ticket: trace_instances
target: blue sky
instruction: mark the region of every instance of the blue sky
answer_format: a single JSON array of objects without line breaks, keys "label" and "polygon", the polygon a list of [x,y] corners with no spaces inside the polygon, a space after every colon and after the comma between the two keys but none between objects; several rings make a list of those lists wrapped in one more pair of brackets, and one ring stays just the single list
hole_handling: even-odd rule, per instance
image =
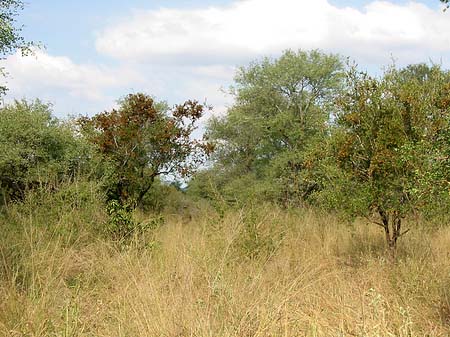
[{"label": "blue sky", "polygon": [[55,114],[60,117],[77,114],[93,114],[112,107],[117,99],[131,92],[143,91],[175,104],[189,98],[204,100],[216,107],[216,113],[223,113],[233,100],[220,90],[231,85],[235,68],[266,55],[277,56],[285,49],[307,49],[316,48],[350,57],[363,68],[375,73],[395,59],[399,65],[432,60],[448,68],[450,64],[450,12],[443,13],[438,0],[403,1],[319,0],[217,0],[213,1],[199,0],[155,1],[143,0],[119,1],[70,1],[30,0],[18,21],[25,26],[23,33],[26,38],[42,42],[45,48],[36,52],[35,56],[24,59],[14,54],[2,63],[10,74],[7,80],[10,90],[5,100],[17,98],[39,98],[54,104]]}]

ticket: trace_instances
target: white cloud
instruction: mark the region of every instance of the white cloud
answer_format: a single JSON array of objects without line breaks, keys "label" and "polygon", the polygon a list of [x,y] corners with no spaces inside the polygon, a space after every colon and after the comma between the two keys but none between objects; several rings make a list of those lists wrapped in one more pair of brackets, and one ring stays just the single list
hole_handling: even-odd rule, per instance
[{"label": "white cloud", "polygon": [[23,98],[32,99],[37,98],[54,103],[57,115],[94,113],[112,107],[118,97],[111,96],[112,92],[130,86],[142,83],[143,81],[139,73],[131,68],[116,68],[93,64],[77,64],[68,57],[64,56],[53,56],[41,50],[35,50],[33,55],[23,57],[20,52],[10,56],[5,60],[1,61],[0,65],[6,69],[7,73],[6,78],[2,78],[9,90],[6,97],[7,101],[16,98]]},{"label": "white cloud", "polygon": [[92,101],[101,100],[105,98],[105,89],[122,86],[123,85],[139,79],[138,75],[133,70],[119,69],[114,69],[100,65],[90,64],[76,64],[70,58],[63,56],[52,56],[40,50],[36,50],[32,56],[23,57],[19,51],[1,63],[7,70],[9,76],[7,77],[8,87],[18,93],[27,92],[32,88],[41,92],[50,91],[54,89],[60,89],[64,90],[71,96]]},{"label": "white cloud", "polygon": [[111,108],[116,105],[116,100],[129,93],[138,92],[144,92],[155,96],[159,99],[168,100],[170,104],[180,103],[188,99],[197,99],[202,102],[206,100],[209,104],[213,104],[216,110],[225,111],[224,105],[227,100],[220,90],[220,86],[231,81],[234,71],[234,67],[224,66],[204,66],[190,67],[138,65],[120,65],[115,67],[96,64],[79,64],[65,56],[53,56],[41,50],[36,50],[32,56],[23,57],[19,52],[0,62],[0,67],[5,67],[8,73],[6,79],[0,78],[9,88],[6,98],[7,102],[17,98],[32,99],[36,98],[53,103],[56,115],[61,116],[66,116],[70,114],[94,114]]},{"label": "white cloud", "polygon": [[338,52],[354,57],[363,62],[385,61],[391,55],[409,58],[404,62],[415,62],[438,57],[450,53],[450,21],[447,13],[431,9],[420,3],[395,4],[385,1],[373,1],[362,11],[350,8],[337,8],[325,0],[243,0],[226,7],[211,7],[200,9],[164,9],[145,11],[135,11],[133,15],[99,33],[96,43],[99,52],[119,59],[141,63],[198,64],[235,64],[261,55],[277,53],[286,48],[302,49],[319,48]]}]

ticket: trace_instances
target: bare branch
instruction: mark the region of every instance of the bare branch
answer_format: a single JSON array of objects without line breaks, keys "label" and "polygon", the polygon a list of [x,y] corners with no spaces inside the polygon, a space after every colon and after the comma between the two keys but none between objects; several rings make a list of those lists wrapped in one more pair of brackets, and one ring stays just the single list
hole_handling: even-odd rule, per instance
[{"label": "bare branch", "polygon": [[406,234],[411,230],[409,229],[406,230],[397,237],[401,237]]}]

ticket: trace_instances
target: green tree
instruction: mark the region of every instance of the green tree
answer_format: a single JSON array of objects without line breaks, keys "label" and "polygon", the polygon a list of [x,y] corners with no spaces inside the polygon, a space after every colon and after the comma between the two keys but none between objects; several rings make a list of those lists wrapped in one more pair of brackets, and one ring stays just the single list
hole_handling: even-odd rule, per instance
[{"label": "green tree", "polygon": [[[419,202],[419,207],[424,215],[448,220],[448,214],[450,214],[450,72],[440,70],[439,67],[427,67],[424,65],[416,65],[408,67],[401,72],[402,78],[414,76],[416,81],[427,91],[429,110],[427,117],[428,121],[434,122],[426,125],[429,136],[426,140],[426,142],[422,141],[423,148],[424,168],[421,172],[416,172],[417,178],[417,183],[414,189],[416,195]],[[427,71],[423,70],[426,67]]]},{"label": "green tree", "polygon": [[80,123],[85,134],[88,138],[97,148],[108,168],[108,182],[106,188],[108,199],[118,201],[123,205],[134,207],[139,204],[155,182],[155,178],[161,175],[178,174],[185,176],[191,174],[197,165],[203,161],[212,148],[207,142],[191,139],[192,133],[196,128],[195,124],[203,114],[205,107],[195,101],[188,101],[169,110],[166,104],[156,103],[150,96],[140,93],[127,95],[120,103],[120,107],[111,111],[102,113],[90,118],[85,117],[80,119]]},{"label": "green tree", "polygon": [[216,159],[218,170],[227,181],[228,194],[240,194],[243,185],[251,186],[252,192],[285,202],[306,198],[315,187],[315,182],[304,180],[306,166],[305,155],[313,144],[326,135],[331,102],[338,92],[343,78],[343,67],[340,57],[333,55],[328,55],[316,50],[308,52],[287,50],[277,59],[266,58],[239,69],[235,78],[235,85],[230,89],[236,101],[225,117],[212,119],[207,130],[209,136],[217,142]]},{"label": "green tree", "polygon": [[[339,127],[335,135],[335,155],[346,179],[346,203],[355,203],[359,206],[354,208],[359,214],[370,217],[377,215],[375,222],[384,229],[387,245],[394,256],[398,240],[405,232],[402,228],[402,220],[406,214],[419,207],[430,187],[438,181],[445,180],[442,164],[448,165],[448,159],[442,151],[448,151],[448,142],[445,146],[440,137],[447,137],[449,107],[447,102],[449,98],[449,74],[436,66],[415,65],[399,70],[392,68],[387,71],[381,79],[371,77],[354,69],[348,73],[346,90],[337,101],[338,108],[337,123]],[[437,175],[425,182],[424,177],[433,167]]]},{"label": "green tree", "polygon": [[12,104],[6,106],[0,110],[0,193],[3,200],[22,200],[28,190],[39,187],[57,188],[59,181],[73,179],[87,163],[89,148],[81,139],[75,137],[72,129],[68,123],[64,124],[52,116],[50,106],[39,101],[29,103],[25,101],[17,101]]},{"label": "green tree", "polygon": [[[7,56],[16,52],[16,50],[20,50],[24,54],[28,54],[33,43],[27,42],[23,36],[21,35],[22,27],[17,27],[16,17],[17,17],[19,11],[23,9],[24,5],[24,2],[20,0],[2,0],[0,3],[0,59],[5,59]],[[5,86],[0,86],[0,94],[4,94],[7,89]],[[4,68],[0,68],[0,74],[5,75]]]}]

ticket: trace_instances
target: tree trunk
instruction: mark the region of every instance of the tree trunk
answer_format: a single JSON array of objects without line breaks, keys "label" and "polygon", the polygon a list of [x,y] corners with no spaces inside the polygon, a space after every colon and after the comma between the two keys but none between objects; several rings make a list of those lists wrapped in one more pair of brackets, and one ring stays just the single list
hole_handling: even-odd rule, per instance
[{"label": "tree trunk", "polygon": [[146,194],[150,189],[152,187],[155,180],[156,175],[151,175],[150,179],[148,183],[140,192],[136,201],[136,206],[137,206],[141,208],[143,207],[142,201],[143,203],[143,199]]},{"label": "tree trunk", "polygon": [[379,208],[378,212],[381,218],[383,229],[384,227],[386,241],[390,257],[394,262],[397,254],[397,242],[398,238],[402,235],[401,232],[401,218],[398,211],[393,211],[391,214]]}]

